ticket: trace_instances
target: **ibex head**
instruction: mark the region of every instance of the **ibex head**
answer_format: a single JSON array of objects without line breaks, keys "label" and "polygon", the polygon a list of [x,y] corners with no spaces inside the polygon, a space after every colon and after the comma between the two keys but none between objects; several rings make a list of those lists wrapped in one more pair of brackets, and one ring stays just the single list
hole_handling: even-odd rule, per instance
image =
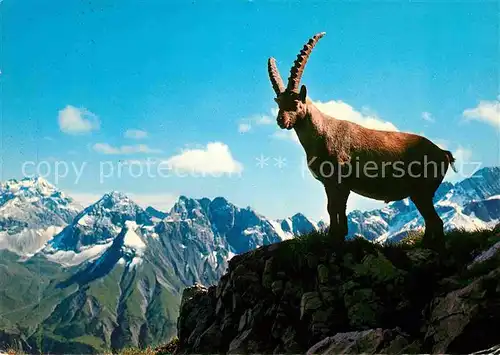
[{"label": "ibex head", "polygon": [[326,32],[321,32],[310,38],[298,55],[290,72],[287,87],[285,88],[276,65],[275,59],[271,57],[268,61],[268,73],[274,90],[277,96],[275,100],[279,108],[277,119],[278,126],[283,129],[292,129],[297,122],[305,117],[307,113],[306,101],[307,91],[305,84],[301,86],[299,92],[299,84],[307,61],[310,55],[312,50],[320,38],[324,36]]}]

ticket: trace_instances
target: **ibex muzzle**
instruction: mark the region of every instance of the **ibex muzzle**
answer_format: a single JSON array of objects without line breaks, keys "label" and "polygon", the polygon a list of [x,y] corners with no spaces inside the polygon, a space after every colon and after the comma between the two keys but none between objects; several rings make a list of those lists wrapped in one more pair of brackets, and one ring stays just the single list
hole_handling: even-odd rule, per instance
[{"label": "ibex muzzle", "polygon": [[[443,222],[437,214],[433,205],[433,196],[447,172],[449,165],[453,166],[454,159],[451,152],[442,149],[424,137],[410,133],[386,131],[370,129],[348,121],[335,119],[319,111],[307,97],[307,91],[304,85],[299,88],[300,81],[307,61],[315,44],[326,34],[322,32],[315,35],[304,45],[292,67],[286,89],[279,74],[274,57],[268,59],[268,71],[270,80],[276,95],[275,100],[279,108],[277,123],[281,129],[294,129],[306,154],[309,168],[314,177],[324,185],[328,201],[327,207],[330,217],[330,234],[343,241],[348,232],[346,212],[347,200],[351,190],[366,197],[387,202],[410,197],[425,221],[424,244],[431,247],[442,248],[444,241]],[[325,174],[325,165],[332,166]],[[433,171],[427,171],[430,165]]]}]

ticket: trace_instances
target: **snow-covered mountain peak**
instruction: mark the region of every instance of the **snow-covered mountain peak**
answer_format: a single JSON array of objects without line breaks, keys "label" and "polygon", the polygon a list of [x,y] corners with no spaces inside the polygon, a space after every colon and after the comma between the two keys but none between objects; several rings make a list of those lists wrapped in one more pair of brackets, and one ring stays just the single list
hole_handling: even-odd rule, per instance
[{"label": "snow-covered mountain peak", "polygon": [[211,213],[218,212],[229,211],[234,209],[238,207],[236,207],[225,198],[223,197],[215,197],[209,204],[209,209]]},{"label": "snow-covered mountain peak", "polygon": [[21,180],[10,180],[0,184],[0,249],[8,249],[17,253],[28,255],[34,253],[65,226],[72,221],[82,208],[71,198],[66,196],[42,177],[36,178],[25,178]]},{"label": "snow-covered mountain peak", "polygon": [[485,167],[477,171],[470,177],[463,180],[455,185],[453,188],[469,199],[477,201],[486,199],[491,196],[496,195],[499,190],[500,192],[500,167]]},{"label": "snow-covered mountain peak", "polygon": [[[0,184],[0,204],[2,196],[4,201],[5,200],[15,197],[20,197],[28,199],[47,197],[57,197],[65,200],[67,197],[53,185],[43,178],[41,177],[36,177],[34,178],[24,178],[21,180],[12,179]],[[73,200],[69,199],[73,203],[75,204]]]},{"label": "snow-covered mountain peak", "polygon": [[96,203],[98,205],[103,206],[107,208],[113,208],[113,206],[122,205],[135,204],[127,195],[121,192],[117,191],[112,191],[103,195]]},{"label": "snow-covered mountain peak", "polygon": [[217,206],[224,206],[231,205],[231,203],[225,198],[221,196],[219,196],[215,198],[211,201],[211,203],[214,207]]},{"label": "snow-covered mountain peak", "polygon": [[[43,178],[40,177],[36,178],[25,178],[21,180],[9,180],[4,183],[0,183],[0,210],[1,218],[6,218],[23,220],[28,223],[28,226],[50,226],[48,225],[63,226],[70,222],[78,212],[82,210],[82,206],[71,198],[67,196]],[[46,210],[51,212],[44,216]]]},{"label": "snow-covered mountain peak", "polygon": [[15,179],[11,179],[2,184],[3,186],[7,186],[11,188],[12,189],[18,189],[22,187],[28,188],[29,187],[42,187],[47,188],[55,191],[55,187],[51,184],[44,178],[42,177],[37,176],[35,177],[27,177],[20,179],[22,180]]},{"label": "snow-covered mountain peak", "polygon": [[[118,223],[120,228],[124,226],[124,220],[134,220],[141,224],[151,224],[150,217],[142,207],[141,207],[126,195],[117,191],[111,191],[111,192],[104,194],[103,197],[93,204],[87,207],[76,219],[86,219],[86,216],[96,216],[96,218],[113,217],[113,223]],[[121,220],[120,216],[126,217]],[[80,225],[84,222],[80,221]]]},{"label": "snow-covered mountain peak", "polygon": [[171,218],[184,220],[189,219],[196,219],[203,218],[206,212],[206,207],[207,203],[210,203],[210,200],[205,198],[200,200],[186,197],[187,196],[182,195],[174,205],[171,209],[169,214]]},{"label": "snow-covered mountain peak", "polygon": [[307,233],[312,230],[316,230],[320,228],[317,223],[311,220],[301,213],[297,213],[289,218],[284,219],[275,221],[279,224],[281,230],[287,235],[287,239],[292,237],[295,235]]},{"label": "snow-covered mountain peak", "polygon": [[[325,223],[313,221],[301,213],[279,220],[270,220],[249,207],[243,208],[236,206],[223,197],[197,199],[181,196],[168,213],[149,208],[144,210],[126,195],[117,191],[108,192],[100,199],[80,212],[72,207],[71,200],[43,179],[11,180],[0,185],[0,248],[13,248],[12,239],[24,241],[14,247],[28,254],[39,249],[54,233],[58,233],[42,252],[69,265],[97,255],[121,238],[124,249],[132,251],[134,255],[153,248],[158,255],[168,239],[174,244],[168,254],[200,256],[187,249],[194,248],[213,262],[211,252],[240,253],[260,246],[286,239],[318,229],[325,229]],[[447,229],[458,227],[473,228],[490,226],[500,220],[500,186],[500,168],[483,168],[471,177],[456,184],[444,182],[435,194],[435,206]],[[349,235],[360,234],[369,239],[381,241],[389,239],[398,240],[408,232],[422,227],[423,220],[409,198],[388,204],[382,209],[367,211],[353,211],[348,215]],[[27,231],[31,232],[21,239],[17,236]]]},{"label": "snow-covered mountain peak", "polygon": [[78,253],[92,245],[98,245],[108,243],[114,239],[127,224],[128,220],[138,225],[154,225],[150,215],[126,195],[117,191],[113,191],[106,194],[95,203],[89,206],[76,216],[72,223],[68,226],[50,242],[50,247],[46,250],[50,252],[54,250],[72,250]]},{"label": "snow-covered mountain peak", "polygon": [[39,192],[44,195],[49,195],[56,191],[57,190],[55,186],[50,183],[45,179],[42,177],[37,177],[33,178],[23,178],[20,183],[22,187],[27,189],[32,188],[36,189]]}]

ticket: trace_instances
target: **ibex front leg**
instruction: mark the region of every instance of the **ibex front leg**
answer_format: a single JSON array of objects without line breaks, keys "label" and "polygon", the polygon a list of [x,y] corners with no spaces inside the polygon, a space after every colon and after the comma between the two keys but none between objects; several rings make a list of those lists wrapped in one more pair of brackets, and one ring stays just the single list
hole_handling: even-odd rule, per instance
[{"label": "ibex front leg", "polygon": [[350,192],[348,189],[341,185],[337,184],[325,185],[328,202],[327,203],[327,208],[330,218],[329,236],[338,241],[344,241],[345,237],[348,233],[348,229],[346,211],[347,200]]}]

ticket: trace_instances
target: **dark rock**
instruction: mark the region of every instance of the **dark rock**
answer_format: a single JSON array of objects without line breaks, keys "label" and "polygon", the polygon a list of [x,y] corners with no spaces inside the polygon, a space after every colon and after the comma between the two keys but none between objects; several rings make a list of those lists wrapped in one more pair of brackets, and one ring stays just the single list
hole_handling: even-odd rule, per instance
[{"label": "dark rock", "polygon": [[329,280],[329,270],[324,264],[320,264],[317,268],[318,276],[318,282],[321,284],[327,284]]},{"label": "dark rock", "polygon": [[396,268],[382,253],[378,253],[377,255],[369,254],[364,257],[361,263],[354,266],[353,268],[355,277],[364,277],[369,278],[372,282],[377,283],[381,283],[392,282],[397,278],[403,275],[404,272]]},{"label": "dark rock", "polygon": [[302,295],[300,309],[300,316],[301,320],[306,314],[311,314],[322,306],[322,301],[318,292],[307,292]]},{"label": "dark rock", "polygon": [[247,348],[248,350],[247,344],[252,332],[252,329],[247,329],[241,333],[234,339],[233,339],[229,345],[228,354],[236,354],[247,353]]},{"label": "dark rock", "polygon": [[334,302],[337,298],[337,289],[331,286],[321,285],[319,287],[320,294],[322,299],[326,304],[330,304]]},{"label": "dark rock", "polygon": [[194,343],[193,351],[197,353],[203,353],[210,352],[211,349],[220,347],[222,339],[222,333],[219,326],[214,323],[199,336]]},{"label": "dark rock", "polygon": [[282,292],[283,288],[283,281],[281,280],[276,280],[278,281],[274,281],[271,286],[272,292],[276,295],[277,295]]},{"label": "dark rock", "polygon": [[306,257],[308,267],[311,269],[315,269],[317,267],[319,259],[318,256],[315,255],[311,253],[308,253]]},{"label": "dark rock", "polygon": [[195,285],[185,289],[183,293],[177,327],[179,339],[179,347],[182,348],[184,347],[191,348],[203,346],[200,342],[200,337],[205,333],[212,323],[215,315],[215,287],[207,288],[201,285]]},{"label": "dark rock", "polygon": [[332,337],[328,337],[313,346],[307,351],[306,355],[321,354],[377,354],[381,353],[394,354],[402,353],[403,349],[408,345],[407,335],[398,330],[385,330],[379,328],[362,331],[342,333],[338,333]]},{"label": "dark rock", "polygon": [[273,259],[271,258],[267,260],[266,260],[264,268],[264,270],[262,278],[262,286],[266,288],[270,288],[272,284],[273,280],[272,273],[273,263]]},{"label": "dark rock", "polygon": [[431,304],[431,311],[428,328],[425,337],[425,345],[431,348],[433,352],[471,352],[476,346],[486,347],[494,345],[500,341],[500,336],[498,332],[500,325],[500,267],[474,281],[466,287],[452,292],[443,297],[435,298]]},{"label": "dark rock", "polygon": [[487,349],[481,350],[470,354],[473,355],[492,355],[496,355],[500,354],[500,344]]},{"label": "dark rock", "polygon": [[295,283],[291,281],[287,281],[285,284],[284,295],[284,297],[291,298],[299,298],[301,297],[302,289],[300,286]]}]

